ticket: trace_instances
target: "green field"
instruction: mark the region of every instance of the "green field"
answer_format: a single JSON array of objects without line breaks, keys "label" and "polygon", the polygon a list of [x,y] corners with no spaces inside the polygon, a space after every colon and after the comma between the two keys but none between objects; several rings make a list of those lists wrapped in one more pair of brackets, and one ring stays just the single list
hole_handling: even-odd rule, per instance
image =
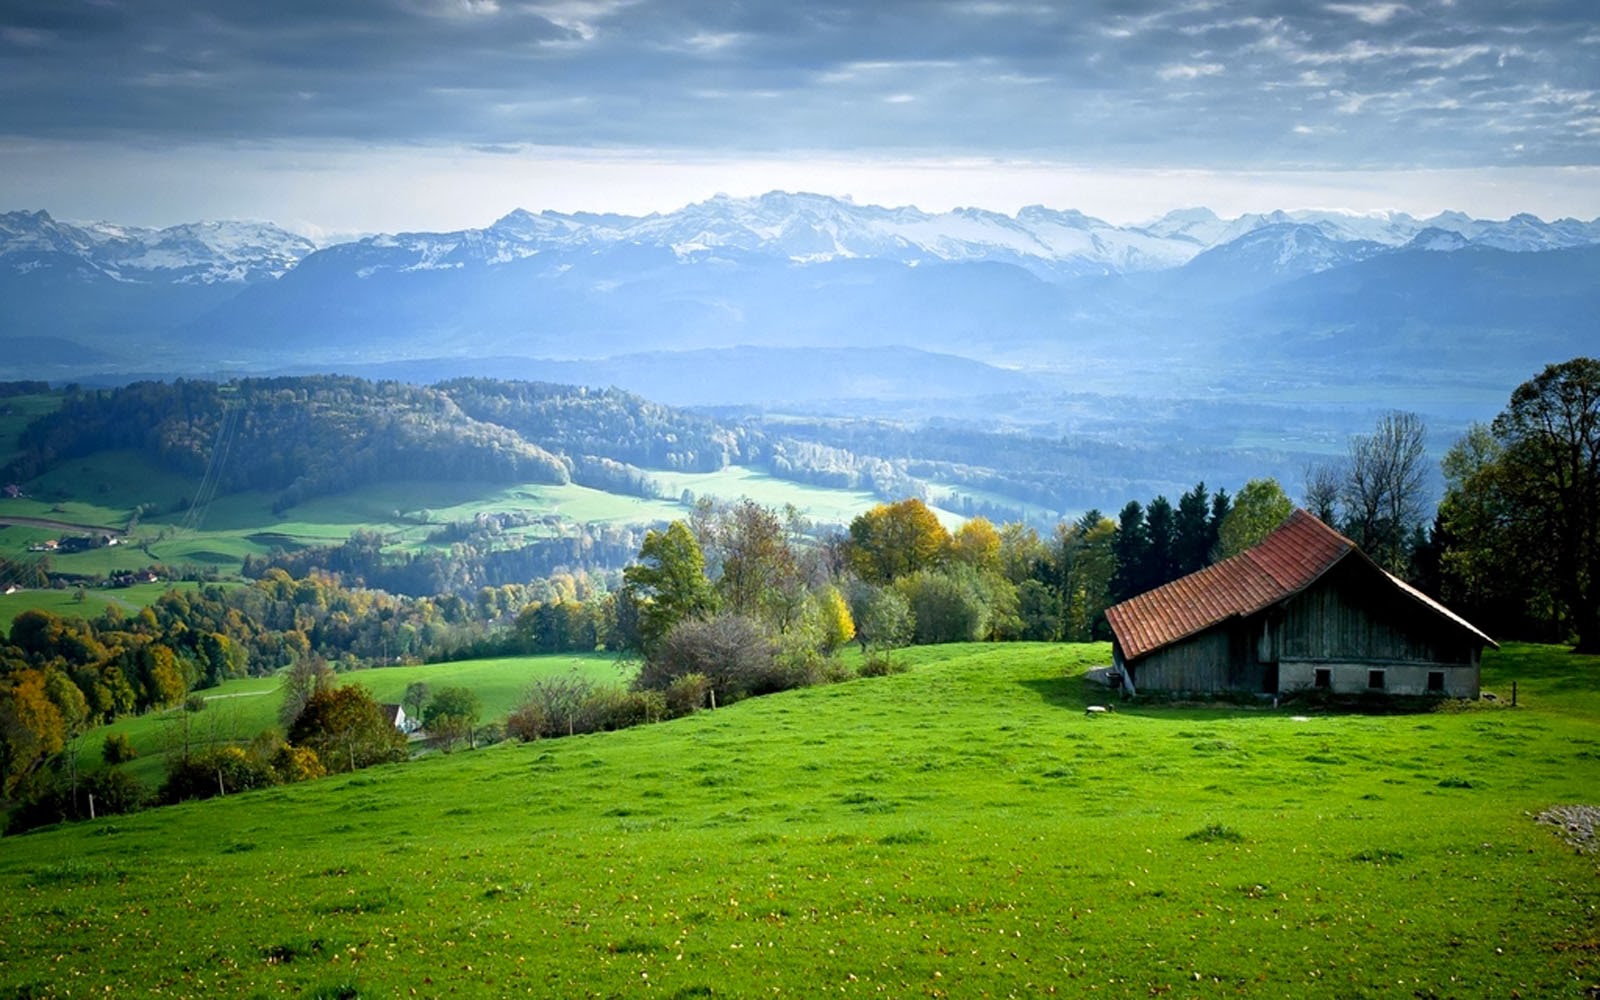
[{"label": "green field", "polygon": [[62,617],[95,618],[111,605],[131,614],[152,604],[168,590],[194,590],[203,585],[197,583],[181,582],[140,584],[124,588],[84,588],[80,602],[77,588],[57,590],[29,590],[0,596],[0,633],[8,632],[11,623],[19,613],[32,609],[41,609]]},{"label": "green field", "polygon": [[[114,530],[126,528],[136,506],[147,507],[132,535],[116,546],[50,556],[54,572],[103,576],[119,570],[135,570],[156,562],[176,566],[199,566],[226,574],[237,572],[246,555],[267,555],[273,548],[340,544],[357,530],[376,531],[410,552],[427,548],[427,535],[452,522],[471,520],[480,514],[520,512],[538,517],[555,515],[570,523],[652,524],[688,515],[680,500],[683,491],[732,502],[745,497],[778,509],[790,503],[816,522],[844,524],[879,502],[871,493],[821,488],[785,481],[739,466],[712,473],[652,472],[667,499],[652,500],[609,493],[577,485],[416,482],[379,483],[333,496],[314,498],[281,513],[273,513],[273,495],[257,492],[229,494],[193,511],[188,507],[199,482],[160,471],[134,452],[106,452],[67,463],[27,485],[28,498],[0,501],[0,516],[41,518]],[[30,544],[72,533],[36,527],[0,525],[0,556],[30,559]],[[507,531],[506,542],[529,541],[551,531],[543,524]],[[962,517],[939,510],[946,527],[958,527]]]},{"label": "green field", "polygon": [[791,692],[640,729],[428,758],[335,778],[0,840],[1,988],[12,996],[480,996],[608,997],[911,996],[1588,997],[1600,977],[1597,867],[1531,818],[1551,804],[1600,801],[1600,660],[1532,646],[1486,656],[1485,687],[1503,693],[1518,679],[1520,708],[1475,705],[1419,714],[1293,716],[1289,709],[1139,707],[1090,718],[1080,672],[1109,659],[1106,646],[990,645],[914,649],[910,673]]},{"label": "green field", "polygon": [[[128,717],[80,736],[77,744],[80,767],[90,771],[100,767],[101,749],[107,737],[114,732],[125,734],[140,756],[125,766],[152,788],[159,785],[165,775],[160,753],[180,737],[176,731],[187,721],[192,739],[201,742],[242,742],[265,730],[278,728],[281,678],[274,676],[232,680],[199,692],[206,700],[206,709],[193,715],[177,709]],[[420,680],[434,690],[454,686],[471,688],[481,701],[484,722],[501,720],[518,704],[535,679],[572,673],[599,683],[625,683],[632,675],[610,655],[598,654],[512,657],[445,663],[363,669],[340,674],[340,682],[363,684],[379,702],[401,703],[407,685]]]}]

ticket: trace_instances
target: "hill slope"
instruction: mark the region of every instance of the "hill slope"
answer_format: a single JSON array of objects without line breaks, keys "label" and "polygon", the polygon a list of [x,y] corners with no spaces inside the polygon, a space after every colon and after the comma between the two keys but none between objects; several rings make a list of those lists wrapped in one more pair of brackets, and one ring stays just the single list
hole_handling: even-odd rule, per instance
[{"label": "hill slope", "polygon": [[996,646],[919,649],[911,674],[794,692],[643,729],[465,754],[0,841],[7,985],[20,995],[151,994],[529,994],[549,996],[998,995],[1097,990],[1116,997],[1189,990],[1248,996],[1393,996],[1397,983],[1421,995],[1581,996],[1600,898],[1592,860],[1576,855],[1526,815],[1556,802],[1594,800],[1600,785],[1593,726],[1600,712],[1590,669],[1549,651],[1514,648],[1489,665],[1521,678],[1525,708],[1297,720],[1269,710],[1144,709],[1088,719],[1077,673],[1108,658],[1105,647]]}]

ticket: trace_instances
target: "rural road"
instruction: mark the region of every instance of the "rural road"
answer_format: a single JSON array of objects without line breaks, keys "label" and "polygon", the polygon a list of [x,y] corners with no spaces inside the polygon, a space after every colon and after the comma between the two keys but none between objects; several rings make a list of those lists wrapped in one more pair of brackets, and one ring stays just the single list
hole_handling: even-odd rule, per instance
[{"label": "rural road", "polygon": [[43,528],[55,530],[79,532],[95,532],[114,535],[120,538],[124,533],[118,529],[96,525],[88,525],[47,519],[26,517],[0,516],[0,526],[10,525]]}]

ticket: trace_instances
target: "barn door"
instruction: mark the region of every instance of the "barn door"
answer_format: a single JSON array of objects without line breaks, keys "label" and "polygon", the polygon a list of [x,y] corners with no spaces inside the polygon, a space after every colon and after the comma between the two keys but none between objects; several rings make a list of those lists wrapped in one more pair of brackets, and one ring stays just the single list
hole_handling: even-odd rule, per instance
[{"label": "barn door", "polygon": [[1277,694],[1279,689],[1279,666],[1275,662],[1263,667],[1262,693]]}]

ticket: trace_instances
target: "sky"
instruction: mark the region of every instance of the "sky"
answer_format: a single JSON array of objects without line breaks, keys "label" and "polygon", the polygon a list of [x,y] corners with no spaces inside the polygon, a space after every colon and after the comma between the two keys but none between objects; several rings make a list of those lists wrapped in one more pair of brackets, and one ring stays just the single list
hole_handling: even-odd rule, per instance
[{"label": "sky", "polygon": [[937,212],[966,204],[1004,212],[1039,203],[1126,224],[1199,203],[1226,215],[1284,207],[1409,212],[1420,217],[1451,208],[1494,219],[1525,211],[1547,218],[1600,216],[1600,5],[1593,0],[1330,2],[1268,0],[398,0],[6,0],[0,7],[0,210],[44,208],[60,218],[158,226],[215,217],[269,219],[314,236],[484,226],[512,209],[665,212],[714,195],[797,189]]}]

